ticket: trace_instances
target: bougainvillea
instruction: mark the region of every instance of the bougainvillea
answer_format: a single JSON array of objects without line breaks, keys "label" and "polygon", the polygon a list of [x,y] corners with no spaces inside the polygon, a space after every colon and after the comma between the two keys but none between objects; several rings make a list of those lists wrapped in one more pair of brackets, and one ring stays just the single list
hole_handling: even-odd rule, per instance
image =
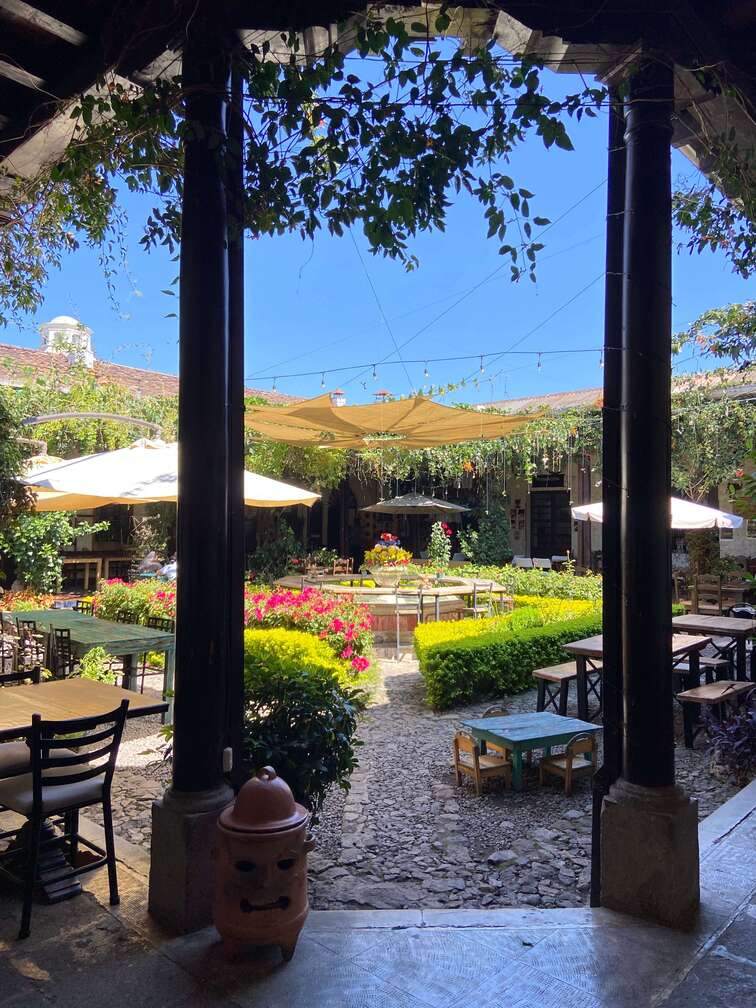
[{"label": "bougainvillea", "polygon": [[250,627],[283,627],[312,633],[325,641],[337,657],[348,662],[355,672],[363,672],[369,665],[368,654],[373,646],[372,619],[366,607],[350,600],[331,597],[311,586],[298,591],[284,589],[272,590],[250,587],[245,592],[245,626]]}]

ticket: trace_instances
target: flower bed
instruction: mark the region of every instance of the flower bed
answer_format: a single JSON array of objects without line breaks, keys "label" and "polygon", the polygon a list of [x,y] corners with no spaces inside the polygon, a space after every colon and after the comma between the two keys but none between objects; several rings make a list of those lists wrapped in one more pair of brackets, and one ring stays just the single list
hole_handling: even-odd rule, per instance
[{"label": "flower bed", "polygon": [[134,582],[126,582],[120,579],[112,579],[100,583],[98,590],[92,598],[95,614],[101,618],[120,622],[145,624],[149,617],[161,617],[175,619],[175,603],[176,591],[175,582],[156,581],[152,579]]},{"label": "flower bed", "polygon": [[45,609],[50,608],[55,596],[51,594],[42,594],[31,591],[21,591],[17,592],[6,592],[0,595],[0,609],[4,611],[17,611]]},{"label": "flower bed", "polygon": [[350,600],[333,598],[314,588],[306,587],[301,591],[258,589],[252,587],[245,590],[245,627],[279,627],[301,630],[317,636],[326,643],[337,658],[349,663],[354,673],[364,673],[370,664],[368,656],[373,646],[372,619],[366,607]]}]

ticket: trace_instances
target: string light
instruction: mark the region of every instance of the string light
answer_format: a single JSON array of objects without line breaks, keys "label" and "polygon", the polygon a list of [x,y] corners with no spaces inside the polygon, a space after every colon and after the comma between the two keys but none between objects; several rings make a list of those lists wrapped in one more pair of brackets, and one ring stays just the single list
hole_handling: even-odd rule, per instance
[{"label": "string light", "polygon": [[277,389],[276,385],[277,381],[277,378],[273,378],[272,386],[272,390],[274,393]]},{"label": "string light", "polygon": [[376,364],[373,364],[372,369],[372,377],[374,381],[378,380],[377,368]]},{"label": "string light", "polygon": [[600,354],[599,367],[603,369],[604,367],[604,356],[603,349]]},{"label": "string light", "polygon": [[320,386],[321,388],[325,388],[325,373],[321,373],[321,381]]},{"label": "string light", "polygon": [[429,373],[427,361],[425,363],[424,371],[423,373],[425,378],[429,378]]},{"label": "string light", "polygon": [[480,365],[479,370],[480,374],[484,374],[485,370],[483,360],[483,355],[481,355],[480,360]]},{"label": "string light", "polygon": [[538,353],[537,358],[537,370],[540,371],[542,370],[541,353]]}]

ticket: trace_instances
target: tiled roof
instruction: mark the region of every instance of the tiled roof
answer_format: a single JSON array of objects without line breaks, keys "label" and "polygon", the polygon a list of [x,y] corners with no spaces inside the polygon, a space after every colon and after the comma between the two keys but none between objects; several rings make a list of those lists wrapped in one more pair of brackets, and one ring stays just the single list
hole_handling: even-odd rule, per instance
[{"label": "tiled roof", "polygon": [[[512,413],[527,413],[545,409],[551,412],[560,412],[572,408],[600,406],[603,396],[603,388],[591,388],[579,390],[534,395],[485,403],[482,407],[493,407]],[[716,396],[742,397],[756,395],[756,366],[744,370],[732,369],[678,376],[673,382],[673,389],[681,390],[692,387],[707,388]]]},{"label": "tiled roof", "polygon": [[[101,383],[121,386],[137,396],[178,396],[178,376],[96,360],[90,373]],[[71,369],[65,354],[52,354],[40,349],[32,349],[0,343],[0,384],[9,385],[22,384],[28,372],[34,375],[47,374],[53,371],[63,375]],[[258,396],[273,404],[296,401],[296,397],[247,387],[246,392],[247,396]]]}]

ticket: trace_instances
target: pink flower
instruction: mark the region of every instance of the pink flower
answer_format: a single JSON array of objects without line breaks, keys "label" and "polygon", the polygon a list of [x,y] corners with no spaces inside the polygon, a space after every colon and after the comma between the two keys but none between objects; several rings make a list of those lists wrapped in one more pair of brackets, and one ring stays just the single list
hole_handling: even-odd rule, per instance
[{"label": "pink flower", "polygon": [[354,653],[354,649],[350,646],[346,646],[340,654],[340,658],[347,659],[351,658]]},{"label": "pink flower", "polygon": [[359,672],[363,671],[369,667],[369,662],[367,658],[360,656],[358,656],[353,658],[351,662],[351,666],[355,671]]},{"label": "pink flower", "polygon": [[330,622],[330,628],[334,633],[338,633],[343,632],[345,625],[341,619],[335,618]]}]

